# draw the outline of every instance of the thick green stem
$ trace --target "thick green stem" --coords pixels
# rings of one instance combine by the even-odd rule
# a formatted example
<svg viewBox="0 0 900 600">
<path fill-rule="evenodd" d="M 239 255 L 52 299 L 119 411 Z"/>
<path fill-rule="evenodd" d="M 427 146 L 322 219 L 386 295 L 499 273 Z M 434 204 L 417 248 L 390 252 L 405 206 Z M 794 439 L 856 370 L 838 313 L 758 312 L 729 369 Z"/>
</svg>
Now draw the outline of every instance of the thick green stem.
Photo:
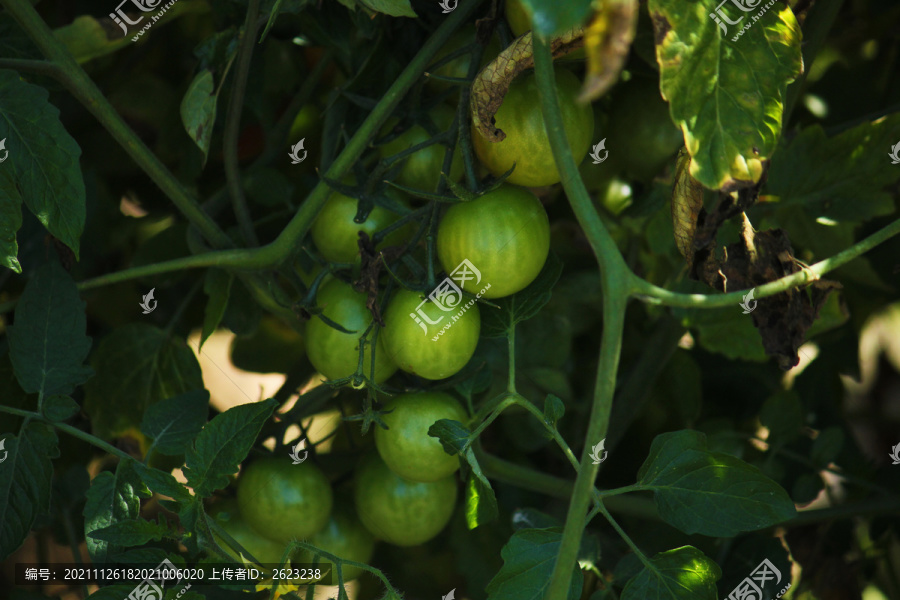
<svg viewBox="0 0 900 600">
<path fill-rule="evenodd" d="M 234 77 L 232 93 L 229 101 L 224 138 L 224 165 L 226 178 L 232 201 L 233 208 L 245 243 L 249 246 L 258 246 L 258 239 L 253 228 L 252 220 L 247 204 L 241 181 L 237 149 L 240 132 L 240 121 L 251 60 L 255 44 L 260 0 L 250 0 L 238 55 L 237 70 Z"/>
<path fill-rule="evenodd" d="M 626 303 L 632 289 L 629 271 L 615 244 L 597 215 L 570 151 L 563 124 L 556 90 L 552 59 L 547 41 L 537 36 L 534 40 L 534 54 L 537 82 L 545 125 L 556 164 L 561 174 L 562 183 L 579 223 L 585 232 L 599 262 L 603 286 L 603 329 L 595 390 L 585 443 L 574 491 L 571 499 L 558 555 L 546 596 L 547 600 L 565 600 L 573 567 L 575 563 L 598 468 L 590 458 L 590 445 L 605 438 L 609 420 L 621 347 Z"/>
<path fill-rule="evenodd" d="M 37 13 L 30 3 L 19 0 L 0 0 L 5 8 L 28 34 L 48 59 L 59 68 L 59 80 L 98 120 L 103 126 L 172 201 L 176 206 L 201 232 L 215 247 L 228 247 L 232 245 L 229 239 L 174 176 L 147 147 L 118 114 L 102 93 Z"/>
</svg>

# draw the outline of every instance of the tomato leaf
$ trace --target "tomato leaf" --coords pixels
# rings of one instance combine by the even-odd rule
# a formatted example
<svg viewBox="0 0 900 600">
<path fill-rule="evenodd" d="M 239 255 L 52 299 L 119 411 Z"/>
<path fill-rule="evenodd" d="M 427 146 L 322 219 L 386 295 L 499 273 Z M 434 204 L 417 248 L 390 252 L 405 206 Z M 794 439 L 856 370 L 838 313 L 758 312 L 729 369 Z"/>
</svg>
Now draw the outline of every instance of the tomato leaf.
<svg viewBox="0 0 900 600">
<path fill-rule="evenodd" d="M 834 221 L 856 223 L 892 213 L 894 209 L 894 199 L 886 188 L 900 180 L 900 169 L 891 167 L 888 155 L 893 144 L 900 139 L 900 114 L 893 114 L 877 121 L 865 123 L 829 138 L 819 124 L 807 127 L 779 152 L 769 171 L 766 192 L 775 196 L 785 205 L 801 205 L 811 219 L 824 218 Z"/>
<path fill-rule="evenodd" d="M 460 454 L 468 443 L 471 433 L 463 424 L 457 421 L 448 419 L 440 419 L 430 426 L 428 432 L 429 436 L 438 438 L 446 452 L 451 455 L 456 455 Z"/>
<path fill-rule="evenodd" d="M 555 428 L 558 421 L 564 415 L 565 407 L 562 400 L 558 397 L 549 393 L 545 399 L 543 415 L 546 422 L 547 423 Z"/>
<path fill-rule="evenodd" d="M 500 552 L 505 564 L 487 586 L 488 600 L 540 600 L 544 597 L 553 572 L 562 538 L 562 528 L 553 528 L 544 529 L 521 529 L 515 532 Z M 583 578 L 576 564 L 572 564 L 572 576 L 567 595 L 567 600 L 575 600 L 580 597 L 583 585 Z"/>
<path fill-rule="evenodd" d="M 233 278 L 232 274 L 220 269 L 208 269 L 204 279 L 204 291 L 208 298 L 198 350 L 203 344 L 218 327 L 221 322 L 227 307 Z"/>
<path fill-rule="evenodd" d="M 690 430 L 682 430 L 658 435 L 653 441 L 649 455 L 638 473 L 638 485 L 643 489 L 653 491 L 660 516 L 669 524 L 688 534 L 698 533 L 709 536 L 732 537 L 742 532 L 753 531 L 778 524 L 795 516 L 796 512 L 793 502 L 784 490 L 756 468 L 730 455 L 707 451 L 705 434 Z"/>
<path fill-rule="evenodd" d="M 80 411 L 79 405 L 70 397 L 66 395 L 55 395 L 45 398 L 42 409 L 43 414 L 50 422 L 62 422 L 72 417 Z"/>
<path fill-rule="evenodd" d="M 151 495 L 133 468 L 135 461 L 122 460 L 114 473 L 103 471 L 94 478 L 86 495 L 87 501 L 83 510 L 85 541 L 92 562 L 99 564 L 110 562 L 112 556 L 120 551 L 122 547 L 100 540 L 96 540 L 90 535 L 93 531 L 107 527 L 117 522 L 136 519 L 140 511 L 140 497 L 147 498 Z"/>
<path fill-rule="evenodd" d="M 121 48 L 133 43 L 126 37 L 110 40 L 106 31 L 99 21 L 90 15 L 80 15 L 70 24 L 55 29 L 53 33 L 57 40 L 61 41 L 80 65 L 92 60 L 115 52 Z"/>
<path fill-rule="evenodd" d="M 522 7 L 528 15 L 534 30 L 541 36 L 548 37 L 560 34 L 567 30 L 583 25 L 591 11 L 591 0 L 568 0 L 562 3 L 555 0 L 521 0 Z"/>
<path fill-rule="evenodd" d="M 590 102 L 602 96 L 616 81 L 629 54 L 636 30 L 640 4 L 634 0 L 614 0 L 601 3 L 584 33 L 584 45 L 587 58 L 587 71 L 582 91 L 578 100 L 585 102 Z"/>
<path fill-rule="evenodd" d="M 547 304 L 551 297 L 551 290 L 561 275 L 562 269 L 562 264 L 555 254 L 551 252 L 541 271 L 533 282 L 522 290 L 510 296 L 492 300 L 500 309 L 484 306 L 481 311 L 482 325 L 481 333 L 483 337 L 502 337 L 507 336 L 513 327 L 518 323 L 531 318 L 537 314 L 543 306 Z"/>
<path fill-rule="evenodd" d="M 91 346 L 91 339 L 85 335 L 86 329 L 85 306 L 71 278 L 57 262 L 53 261 L 41 267 L 27 284 L 16 310 L 15 324 L 9 328 L 10 357 L 19 383 L 25 392 L 39 394 L 44 397 L 56 394 L 68 394 L 91 377 L 93 370 L 83 364 Z"/>
<path fill-rule="evenodd" d="M 84 229 L 85 217 L 85 187 L 79 163 L 81 149 L 60 123 L 59 110 L 48 102 L 49 93 L 46 89 L 24 82 L 16 72 L 0 69 L 0 142 L 4 142 L 5 149 L 0 149 L 4 175 L 0 177 L 0 196 L 11 198 L 14 207 L 7 206 L 0 214 L 0 230 L 3 234 L 1 263 L 14 269 L 18 263 L 15 259 L 15 232 L 22 223 L 18 207 L 22 201 L 51 234 L 70 248 L 79 259 L 79 239 Z"/>
<path fill-rule="evenodd" d="M 0 473 L 0 549 L 0 558 L 6 559 L 23 544 L 37 517 L 48 512 L 50 508 L 51 482 L 53 471 L 52 459 L 59 456 L 58 441 L 54 430 L 42 423 L 31 421 L 21 429 L 19 435 L 5 435 L 2 441 L 4 461 Z"/>
<path fill-rule="evenodd" d="M 769 442 L 789 441 L 799 434 L 804 424 L 801 402 L 796 391 L 783 390 L 771 396 L 764 402 L 759 416 L 761 424 L 769 429 Z"/>
<path fill-rule="evenodd" d="M 373 11 L 396 17 L 407 17 L 416 18 L 417 16 L 413 9 L 409 0 L 355 0 L 360 4 Z"/>
<path fill-rule="evenodd" d="M 657 554 L 651 559 L 652 567 L 646 567 L 629 581 L 622 593 L 621 600 L 644 600 L 648 598 L 663 600 L 715 600 L 717 591 L 715 583 L 721 576 L 721 570 L 718 565 L 699 550 L 691 546 L 686 546 Z"/>
<path fill-rule="evenodd" d="M 466 519 L 467 525 L 470 530 L 497 519 L 499 514 L 497 501 L 493 490 L 480 468 L 471 449 L 467 449 L 466 455 L 472 468 L 468 475 L 466 483 Z"/>
<path fill-rule="evenodd" d="M 146 486 L 152 491 L 172 498 L 176 501 L 182 503 L 191 502 L 193 498 L 186 488 L 169 473 L 146 466 L 142 463 L 135 461 L 134 468 L 137 473 Z"/>
<path fill-rule="evenodd" d="M 656 35 L 656 55 L 660 68 L 662 96 L 669 102 L 672 119 L 683 130 L 687 148 L 691 155 L 690 174 L 707 188 L 730 191 L 750 186 L 759 181 L 765 164 L 775 151 L 782 125 L 783 101 L 786 87 L 802 72 L 800 28 L 790 8 L 775 4 L 755 22 L 732 3 L 723 3 L 718 10 L 725 13 L 730 21 L 741 18 L 741 25 L 752 25 L 737 39 L 738 26 L 729 27 L 725 36 L 710 15 L 717 8 L 703 3 L 686 4 L 680 0 L 650 0 L 649 8 Z"/>
<path fill-rule="evenodd" d="M 210 70 L 204 69 L 197 74 L 186 92 L 181 104 L 181 115 L 184 126 L 188 134 L 202 152 L 204 165 L 207 158 L 217 111 L 217 95 L 214 90 L 213 74 Z"/>
<path fill-rule="evenodd" d="M 154 440 L 152 448 L 165 455 L 176 456 L 185 453 L 196 435 L 200 432 L 207 419 L 209 392 L 205 390 L 193 390 L 158 402 L 148 407 L 139 428 L 145 435 Z"/>
<path fill-rule="evenodd" d="M 100 437 L 111 438 L 138 428 L 148 407 L 162 400 L 188 391 L 204 389 L 200 367 L 194 354 L 183 340 L 172 337 L 163 330 L 141 323 L 132 323 L 116 329 L 102 341 L 92 357 L 92 364 L 97 374 L 85 386 L 84 409 L 91 418 L 94 433 Z"/>
<path fill-rule="evenodd" d="M 245 459 L 263 426 L 272 414 L 278 403 L 272 399 L 236 406 L 216 416 L 204 427 L 197 437 L 193 446 L 187 451 L 184 472 L 188 483 L 198 497 L 209 497 L 215 490 L 223 488 L 229 483 L 228 477 L 238 470 L 238 464 Z"/>
<path fill-rule="evenodd" d="M 95 539 L 122 546 L 137 546 L 152 541 L 160 541 L 167 537 L 174 537 L 174 533 L 164 521 L 162 512 L 159 516 L 161 522 L 157 523 L 140 518 L 116 522 L 106 527 L 92 531 L 89 535 Z"/>
</svg>

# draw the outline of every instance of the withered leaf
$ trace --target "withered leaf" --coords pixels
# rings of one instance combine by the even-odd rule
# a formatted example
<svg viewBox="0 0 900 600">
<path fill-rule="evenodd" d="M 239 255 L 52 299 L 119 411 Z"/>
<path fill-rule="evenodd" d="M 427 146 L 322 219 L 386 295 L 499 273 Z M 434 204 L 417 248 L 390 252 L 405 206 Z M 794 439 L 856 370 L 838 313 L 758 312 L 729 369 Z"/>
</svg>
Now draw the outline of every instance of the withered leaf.
<svg viewBox="0 0 900 600">
<path fill-rule="evenodd" d="M 511 83 L 518 74 L 534 66 L 532 32 L 527 32 L 516 40 L 481 71 L 473 83 L 470 109 L 472 114 L 473 124 L 491 142 L 500 142 L 507 136 L 503 131 L 495 127 L 494 116 L 502 103 Z M 551 40 L 550 48 L 553 57 L 565 55 L 583 45 L 583 28 L 578 27 L 568 31 L 562 35 Z"/>
<path fill-rule="evenodd" d="M 697 226 L 702 217 L 703 205 L 703 186 L 690 175 L 690 155 L 683 147 L 678 156 L 676 167 L 671 209 L 672 213 L 675 242 L 680 253 L 691 263 L 694 255 L 693 244 Z"/>
<path fill-rule="evenodd" d="M 584 33 L 584 42 L 587 58 L 587 74 L 579 100 L 583 102 L 590 102 L 600 97 L 615 83 L 628 55 L 637 28 L 638 4 L 637 0 L 611 0 L 602 3 Z"/>
</svg>

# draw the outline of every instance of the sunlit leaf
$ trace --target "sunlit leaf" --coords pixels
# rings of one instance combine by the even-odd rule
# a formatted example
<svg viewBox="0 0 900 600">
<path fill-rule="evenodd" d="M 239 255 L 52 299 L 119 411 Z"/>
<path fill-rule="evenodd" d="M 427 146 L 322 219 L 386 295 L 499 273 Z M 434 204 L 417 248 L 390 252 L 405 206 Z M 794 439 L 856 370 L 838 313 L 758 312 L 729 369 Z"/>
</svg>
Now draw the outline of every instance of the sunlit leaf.
<svg viewBox="0 0 900 600">
<path fill-rule="evenodd" d="M 715 583 L 721 576 L 721 570 L 718 565 L 699 550 L 689 545 L 657 554 L 651 559 L 652 567 L 646 567 L 628 582 L 621 596 L 622 600 L 714 600 L 718 597 Z"/>
<path fill-rule="evenodd" d="M 515 532 L 500 552 L 505 564 L 487 586 L 488 600 L 543 600 L 554 569 L 562 538 L 562 528 L 550 528 L 548 529 L 521 529 Z M 575 600 L 580 597 L 583 585 L 583 578 L 576 564 L 572 564 L 572 575 L 566 599 Z"/>
</svg>

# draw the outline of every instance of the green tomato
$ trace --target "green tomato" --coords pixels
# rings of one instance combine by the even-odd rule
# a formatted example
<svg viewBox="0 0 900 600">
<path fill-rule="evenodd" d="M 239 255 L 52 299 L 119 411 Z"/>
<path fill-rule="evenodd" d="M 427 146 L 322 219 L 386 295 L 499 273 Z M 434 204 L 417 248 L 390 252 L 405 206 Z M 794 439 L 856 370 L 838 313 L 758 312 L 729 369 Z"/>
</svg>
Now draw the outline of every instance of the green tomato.
<svg viewBox="0 0 900 600">
<path fill-rule="evenodd" d="M 446 147 L 441 144 L 433 144 L 418 151 L 403 159 L 403 165 L 397 177 L 397 182 L 403 185 L 433 193 L 440 179 Z M 391 156 L 426 141 L 431 137 L 421 125 L 415 125 L 389 142 L 379 147 L 381 157 Z M 441 132 L 449 129 L 456 112 L 444 104 L 432 108 L 428 113 Z M 450 180 L 457 181 L 463 173 L 463 164 L 459 144 L 457 144 L 451 161 Z M 396 124 L 398 120 L 392 119 L 384 128 L 381 135 L 386 135 Z"/>
<path fill-rule="evenodd" d="M 346 560 L 368 564 L 374 552 L 375 540 L 371 533 L 365 528 L 359 519 L 354 508 L 346 503 L 337 503 L 328 522 L 322 530 L 309 539 L 309 543 L 319 548 Z M 345 582 L 354 579 L 364 572 L 361 568 L 344 565 L 341 570 Z M 313 553 L 299 552 L 294 561 L 300 563 L 313 563 L 316 558 Z M 320 557 L 317 562 L 324 568 L 331 568 L 334 574 L 332 578 L 333 583 L 337 585 L 337 577 L 335 568 L 333 563 Z"/>
<path fill-rule="evenodd" d="M 242 469 L 238 482 L 237 500 L 242 516 L 259 534 L 276 541 L 287 542 L 294 538 L 305 539 L 320 531 L 327 523 L 332 507 L 332 491 L 329 481 L 318 467 L 310 461 L 295 465 L 286 458 L 269 457 L 255 461 Z"/>
<path fill-rule="evenodd" d="M 606 147 L 623 168 L 625 174 L 631 178 L 646 182 L 656 175 L 684 144 L 683 134 L 670 117 L 668 104 L 662 99 L 656 80 L 634 79 L 614 89 L 612 99 Z"/>
<path fill-rule="evenodd" d="M 429 482 L 440 480 L 454 473 L 459 467 L 459 458 L 445 452 L 438 438 L 429 436 L 428 430 L 437 420 L 446 419 L 465 422 L 467 413 L 452 396 L 442 392 L 425 391 L 397 396 L 386 403 L 384 409 L 393 411 L 381 417 L 390 429 L 375 427 L 375 443 L 381 457 L 390 469 L 403 478 L 414 481 Z"/>
<path fill-rule="evenodd" d="M 444 269 L 449 273 L 467 259 L 482 277 L 463 281 L 463 289 L 471 293 L 487 288 L 482 296 L 488 298 L 498 298 L 507 296 L 521 290 L 533 281 L 541 270 L 549 253 L 550 241 L 549 221 L 545 210 L 536 196 L 526 189 L 506 184 L 474 200 L 455 204 L 449 208 L 439 226 L 436 245 L 439 259 Z"/>
<path fill-rule="evenodd" d="M 351 263 L 360 261 L 358 242 L 360 231 L 365 231 L 370 238 L 376 233 L 398 220 L 400 216 L 375 204 L 364 222 L 358 224 L 355 220 L 358 206 L 358 200 L 334 191 L 315 220 L 311 230 L 312 239 L 324 259 L 330 262 Z M 379 244 L 378 248 L 401 243 L 406 233 L 402 227 L 392 233 Z M 401 193 L 392 190 L 386 193 L 393 199 L 406 207 L 406 202 Z"/>
<path fill-rule="evenodd" d="M 372 321 L 372 316 L 366 306 L 366 295 L 355 291 L 349 284 L 337 279 L 333 279 L 323 284 L 318 290 L 317 303 L 323 310 L 323 314 L 352 333 L 344 333 L 332 327 L 315 316 L 307 323 L 305 336 L 307 356 L 314 367 L 329 380 L 347 377 L 356 372 L 359 359 L 359 338 Z M 397 370 L 397 366 L 384 349 L 382 332 L 377 342 L 374 381 L 379 383 L 387 379 Z M 371 361 L 371 341 L 374 337 L 371 331 L 366 346 L 363 366 L 365 375 L 370 377 Z"/>
<path fill-rule="evenodd" d="M 263 536 L 250 526 L 241 515 L 236 500 L 228 499 L 216 504 L 209 514 L 215 518 L 218 525 L 245 549 L 264 565 L 276 565 L 281 563 L 283 554 L 287 547 L 285 543 L 272 540 Z M 232 557 L 239 562 L 250 561 L 249 557 L 243 557 L 229 547 L 225 540 L 214 534 L 217 543 Z"/>
<path fill-rule="evenodd" d="M 421 544 L 435 537 L 448 523 L 456 506 L 457 490 L 456 482 L 453 476 L 433 482 L 415 482 L 404 479 L 389 469 L 378 455 L 368 455 L 356 471 L 354 493 L 357 512 L 363 524 L 375 537 L 399 546 L 412 546 Z"/>
<path fill-rule="evenodd" d="M 399 290 L 391 300 L 384 314 L 385 327 L 382 334 L 385 349 L 393 361 L 403 370 L 433 381 L 452 376 L 463 368 L 474 353 L 480 333 L 480 313 L 474 299 L 464 302 L 464 297 L 451 307 L 453 312 L 443 310 L 437 305 L 429 301 L 422 304 L 426 297 L 419 293 L 407 290 Z"/>
<path fill-rule="evenodd" d="M 505 132 L 506 138 L 499 142 L 490 142 L 473 124 L 472 131 L 473 145 L 478 158 L 493 175 L 498 177 L 516 165 L 507 182 L 528 187 L 535 187 L 551 185 L 560 182 L 560 175 L 555 164 L 544 124 L 536 81 L 534 73 L 514 79 L 495 117 L 495 126 Z M 590 105 L 575 103 L 580 91 L 580 83 L 576 76 L 564 68 L 555 68 L 555 77 L 563 123 L 570 149 L 576 163 L 580 163 L 589 151 L 594 127 L 594 116 Z"/>
</svg>

